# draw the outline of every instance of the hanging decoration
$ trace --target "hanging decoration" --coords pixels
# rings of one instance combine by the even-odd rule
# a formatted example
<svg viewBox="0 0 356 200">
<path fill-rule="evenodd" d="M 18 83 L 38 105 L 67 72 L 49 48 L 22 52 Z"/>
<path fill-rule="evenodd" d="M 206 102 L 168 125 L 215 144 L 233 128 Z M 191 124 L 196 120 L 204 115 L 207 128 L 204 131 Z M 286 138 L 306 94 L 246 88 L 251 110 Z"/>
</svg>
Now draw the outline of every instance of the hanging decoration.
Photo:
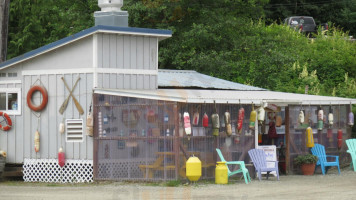
<svg viewBox="0 0 356 200">
<path fill-rule="evenodd" d="M 237 125 L 238 133 L 241 134 L 243 126 L 244 117 L 245 111 L 243 107 L 242 106 L 239 110 L 238 117 L 238 121 Z"/>
<path fill-rule="evenodd" d="M 255 129 L 255 125 L 256 117 L 257 114 L 255 110 L 254 111 L 254 106 L 252 103 L 252 110 L 250 114 L 249 128 L 253 130 Z"/>
<path fill-rule="evenodd" d="M 298 118 L 298 122 L 299 124 L 303 124 L 305 122 L 304 111 L 302 105 L 301 106 L 301 107 Z"/>
<path fill-rule="evenodd" d="M 193 115 L 193 123 L 191 123 L 195 126 L 197 126 L 199 123 L 199 112 L 197 111 L 195 111 Z"/>
<path fill-rule="evenodd" d="M 204 112 L 203 121 L 203 127 L 206 127 L 204 128 L 208 127 L 209 123 L 209 119 L 207 114 L 205 113 Z"/>
<path fill-rule="evenodd" d="M 59 133 L 62 134 L 66 131 L 65 130 L 64 117 L 62 121 L 59 125 Z"/>
<path fill-rule="evenodd" d="M 330 129 L 333 125 L 334 121 L 333 110 L 330 104 L 329 109 L 328 120 L 328 124 Z"/>
<path fill-rule="evenodd" d="M 275 126 L 277 127 L 281 127 L 282 126 L 283 120 L 281 116 L 279 115 L 277 115 L 276 118 L 276 122 Z"/>
<path fill-rule="evenodd" d="M 324 113 L 321 107 L 322 106 L 319 106 L 318 111 L 318 125 L 317 123 L 318 130 L 322 130 L 323 129 L 323 125 Z"/>
<path fill-rule="evenodd" d="M 309 149 L 310 148 L 314 147 L 314 143 L 313 134 L 312 128 L 309 126 L 306 130 L 306 145 Z"/>
<path fill-rule="evenodd" d="M 72 89 L 70 89 L 64 78 L 65 77 L 61 77 L 62 81 L 63 81 L 65 86 L 69 92 L 69 94 L 65 101 L 63 103 L 59 110 L 60 114 L 63 114 L 64 110 L 65 111 L 69 101 L 70 97 L 72 97 L 74 103 L 80 115 L 81 115 L 85 112 L 84 111 L 82 107 L 78 101 L 73 94 L 73 92 L 77 84 L 80 79 L 80 77 L 78 77 Z"/>
<path fill-rule="evenodd" d="M 224 119 L 226 127 L 226 132 L 227 136 L 231 136 L 232 133 L 231 120 L 230 112 L 228 111 L 227 110 L 224 114 Z"/>
<path fill-rule="evenodd" d="M 58 157 L 58 163 L 60 167 L 63 167 L 65 164 L 65 153 L 64 153 L 62 148 L 63 147 L 59 148 Z"/>
<path fill-rule="evenodd" d="M 4 157 L 5 159 L 7 156 L 7 155 L 6 151 L 0 150 L 0 156 Z"/>
<path fill-rule="evenodd" d="M 265 119 L 265 111 L 263 107 L 262 106 L 258 108 L 257 111 L 257 119 L 259 123 L 259 124 L 263 124 L 263 123 Z"/>
<path fill-rule="evenodd" d="M 48 95 L 47 91 L 44 86 L 39 85 L 35 85 L 31 87 L 27 94 L 27 102 L 28 106 L 32 111 L 39 112 L 45 108 L 47 104 L 48 100 Z M 32 97 L 34 93 L 35 92 L 38 91 L 40 92 L 42 96 L 42 100 L 41 104 L 37 106 L 33 104 L 32 99 Z"/>
<path fill-rule="evenodd" d="M 339 125 L 338 129 L 339 128 L 337 132 L 337 143 L 338 149 L 341 149 L 342 145 L 342 138 L 343 132 L 341 128 L 340 127 L 340 114 L 341 110 L 340 108 L 340 104 L 339 104 L 338 119 L 338 127 Z"/>
<path fill-rule="evenodd" d="M 350 111 L 348 117 L 348 125 L 352 127 L 354 124 L 354 115 L 352 111 L 352 106 L 350 102 Z"/>
<path fill-rule="evenodd" d="M 89 108 L 88 115 L 87 113 L 86 126 L 86 131 L 88 136 L 93 137 L 93 125 L 94 125 L 93 121 L 93 117 L 92 104 L 91 104 Z"/>
<path fill-rule="evenodd" d="M 191 134 L 191 128 L 190 117 L 188 112 L 184 112 L 183 116 L 184 120 L 184 127 L 186 135 L 190 136 Z"/>
<path fill-rule="evenodd" d="M 40 135 L 38 129 L 35 133 L 34 140 L 34 148 L 36 153 L 39 152 L 40 148 Z"/>
<path fill-rule="evenodd" d="M 220 123 L 219 118 L 219 114 L 218 116 L 217 111 L 215 101 L 214 102 L 214 112 L 216 113 L 212 114 L 211 118 L 212 120 L 212 132 L 213 136 L 218 136 L 219 134 Z"/>
<path fill-rule="evenodd" d="M 12 121 L 8 114 L 4 112 L 1 112 L 0 110 L 0 116 L 4 118 L 4 120 L 6 123 L 6 124 L 4 127 L 1 123 L 0 125 L 0 129 L 3 131 L 9 131 L 11 129 L 12 125 Z"/>
</svg>

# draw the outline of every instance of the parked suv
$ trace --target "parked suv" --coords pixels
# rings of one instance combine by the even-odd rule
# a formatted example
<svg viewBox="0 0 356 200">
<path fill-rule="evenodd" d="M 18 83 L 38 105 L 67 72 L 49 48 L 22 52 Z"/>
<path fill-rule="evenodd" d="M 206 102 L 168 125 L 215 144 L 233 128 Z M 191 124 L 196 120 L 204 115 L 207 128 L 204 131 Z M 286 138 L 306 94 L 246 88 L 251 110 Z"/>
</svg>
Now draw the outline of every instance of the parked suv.
<svg viewBox="0 0 356 200">
<path fill-rule="evenodd" d="M 314 20 L 313 17 L 307 16 L 291 16 L 293 17 L 289 17 L 284 20 L 284 24 L 285 24 L 294 28 L 297 30 L 299 30 L 303 33 L 307 34 L 311 33 L 315 33 L 317 32 L 317 28 Z"/>
</svg>

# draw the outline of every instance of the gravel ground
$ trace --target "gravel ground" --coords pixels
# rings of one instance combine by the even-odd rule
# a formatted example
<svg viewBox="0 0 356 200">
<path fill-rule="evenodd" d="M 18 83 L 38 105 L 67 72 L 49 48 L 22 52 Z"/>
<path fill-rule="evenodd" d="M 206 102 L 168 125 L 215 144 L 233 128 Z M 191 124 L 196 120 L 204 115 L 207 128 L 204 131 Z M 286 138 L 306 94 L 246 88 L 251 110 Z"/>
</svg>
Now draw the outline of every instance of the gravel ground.
<svg viewBox="0 0 356 200">
<path fill-rule="evenodd" d="M 94 200 L 115 199 L 135 200 L 142 199 L 146 200 L 167 199 L 220 199 L 218 200 L 227 199 L 262 199 L 266 200 L 271 199 L 333 199 L 344 200 L 356 199 L 356 172 L 351 171 L 349 167 L 342 169 L 340 176 L 335 169 L 329 170 L 328 174 L 324 176 L 319 171 L 316 175 L 310 176 L 295 175 L 281 176 L 279 182 L 273 176 L 268 180 L 259 181 L 255 178 L 248 186 L 244 183 L 243 179 L 230 181 L 228 185 L 217 185 L 201 181 L 195 184 L 184 185 L 180 185 L 176 187 L 156 186 L 152 184 L 136 183 L 110 182 L 103 182 L 87 184 L 59 184 L 37 183 L 29 183 L 9 181 L 0 183 L 0 199 L 32 200 L 49 199 L 53 200 L 62 199 L 73 199 L 77 200 L 84 199 L 96 199 Z"/>
</svg>

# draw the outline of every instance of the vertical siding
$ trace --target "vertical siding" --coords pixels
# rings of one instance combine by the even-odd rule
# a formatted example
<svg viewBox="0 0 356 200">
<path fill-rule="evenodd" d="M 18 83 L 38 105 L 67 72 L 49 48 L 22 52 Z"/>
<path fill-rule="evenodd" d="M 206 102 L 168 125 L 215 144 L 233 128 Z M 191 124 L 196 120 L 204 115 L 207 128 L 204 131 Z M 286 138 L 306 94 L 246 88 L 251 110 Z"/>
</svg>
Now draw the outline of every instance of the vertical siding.
<svg viewBox="0 0 356 200">
<path fill-rule="evenodd" d="M 123 69 L 156 70 L 158 69 L 158 39 L 154 37 L 133 36 L 109 34 L 107 33 L 100 33 L 98 36 L 98 68 Z M 125 89 L 157 89 L 157 83 L 156 76 L 140 74 L 140 71 L 136 74 L 128 74 L 116 72 L 110 72 L 110 75 L 105 73 L 98 73 L 98 88 Z"/>
<path fill-rule="evenodd" d="M 92 101 L 93 75 L 85 73 L 82 74 L 69 74 L 31 75 L 23 76 L 22 84 L 4 84 L 8 88 L 22 88 L 21 97 L 22 102 L 21 115 L 10 116 L 13 122 L 13 126 L 11 130 L 0 135 L 0 149 L 7 151 L 7 163 L 23 163 L 24 158 L 42 159 L 57 158 L 59 146 L 63 148 L 68 159 L 93 159 L 93 138 L 86 136 L 85 130 L 86 116 L 89 106 Z M 47 91 L 49 97 L 47 106 L 40 112 L 39 127 L 38 124 L 38 119 L 35 114 L 39 114 L 31 112 L 27 105 L 26 99 L 27 93 L 30 88 L 35 82 L 38 84 L 43 84 Z M 73 119 L 80 118 L 84 120 L 83 142 L 66 142 L 65 138 L 65 134 L 59 134 L 58 130 L 59 124 L 64 119 Z M 59 114 L 59 109 L 65 99 L 69 95 L 69 91 L 65 87 L 61 77 L 64 77 L 71 90 L 79 75 L 81 78 L 73 92 L 73 94 L 84 109 L 84 115 L 80 116 L 71 97 L 64 115 Z M 34 135 L 37 128 L 40 133 L 40 150 L 37 154 L 34 150 Z M 39 92 L 37 92 L 33 94 L 33 101 L 37 106 L 41 101 Z M 37 82 L 38 78 L 41 82 Z"/>
</svg>

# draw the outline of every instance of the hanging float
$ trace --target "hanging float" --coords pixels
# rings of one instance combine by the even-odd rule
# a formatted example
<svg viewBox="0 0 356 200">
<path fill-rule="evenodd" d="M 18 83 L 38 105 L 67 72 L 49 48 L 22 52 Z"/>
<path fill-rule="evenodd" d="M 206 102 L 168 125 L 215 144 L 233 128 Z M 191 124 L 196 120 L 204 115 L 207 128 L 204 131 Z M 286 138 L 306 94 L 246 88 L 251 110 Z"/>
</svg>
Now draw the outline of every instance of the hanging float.
<svg viewBox="0 0 356 200">
<path fill-rule="evenodd" d="M 348 117 L 348 125 L 352 127 L 354 124 L 354 115 L 352 111 L 352 107 L 350 103 L 350 111 Z"/>
<path fill-rule="evenodd" d="M 245 113 L 244 108 L 241 107 L 239 110 L 238 117 L 238 121 L 237 125 L 238 133 L 241 134 L 243 125 L 244 115 Z"/>
<path fill-rule="evenodd" d="M 229 136 L 231 136 L 232 132 L 231 119 L 230 113 L 227 111 L 224 113 L 224 118 L 226 130 L 226 134 Z"/>
<path fill-rule="evenodd" d="M 65 153 L 64 153 L 62 148 L 59 149 L 58 158 L 58 163 L 60 167 L 63 167 L 65 164 Z"/>
<path fill-rule="evenodd" d="M 45 108 L 48 102 L 48 95 L 47 91 L 44 87 L 39 85 L 36 85 L 31 87 L 27 94 L 27 101 L 28 107 L 32 110 L 36 112 L 39 112 Z M 32 99 L 32 97 L 34 93 L 35 92 L 38 91 L 41 93 L 43 99 L 42 100 L 41 104 L 37 106 L 33 104 Z"/>
<path fill-rule="evenodd" d="M 331 128 L 333 124 L 334 121 L 333 110 L 331 106 L 331 104 L 329 108 L 328 120 L 329 124 L 328 122 L 329 126 L 329 128 Z"/>
<path fill-rule="evenodd" d="M 6 124 L 4 127 L 1 123 L 0 125 L 0 129 L 4 131 L 9 131 L 11 129 L 12 125 L 12 121 L 8 114 L 4 112 L 0 112 L 0 116 L 2 116 L 5 120 Z"/>
<path fill-rule="evenodd" d="M 191 134 L 191 128 L 190 117 L 188 112 L 184 112 L 183 119 L 184 117 L 184 127 L 186 135 L 190 136 Z"/>
<path fill-rule="evenodd" d="M 253 130 L 255 129 L 255 125 L 256 117 L 257 114 L 255 110 L 254 109 L 254 105 L 252 105 L 252 110 L 250 114 L 249 128 Z"/>
<path fill-rule="evenodd" d="M 205 113 L 204 112 L 203 121 L 203 127 L 206 127 L 204 128 L 208 127 L 209 123 L 209 119 L 207 114 Z"/>
<path fill-rule="evenodd" d="M 322 130 L 323 128 L 324 111 L 322 110 L 321 105 L 318 109 L 318 125 L 317 123 L 318 130 Z"/>
<path fill-rule="evenodd" d="M 37 131 L 35 132 L 34 141 L 34 148 L 36 153 L 39 152 L 40 148 L 40 136 L 39 131 Z"/>
<path fill-rule="evenodd" d="M 315 147 L 314 146 L 313 132 L 311 127 L 308 127 L 306 130 L 306 141 L 307 139 L 306 143 L 306 146 L 309 148 Z"/>
</svg>

